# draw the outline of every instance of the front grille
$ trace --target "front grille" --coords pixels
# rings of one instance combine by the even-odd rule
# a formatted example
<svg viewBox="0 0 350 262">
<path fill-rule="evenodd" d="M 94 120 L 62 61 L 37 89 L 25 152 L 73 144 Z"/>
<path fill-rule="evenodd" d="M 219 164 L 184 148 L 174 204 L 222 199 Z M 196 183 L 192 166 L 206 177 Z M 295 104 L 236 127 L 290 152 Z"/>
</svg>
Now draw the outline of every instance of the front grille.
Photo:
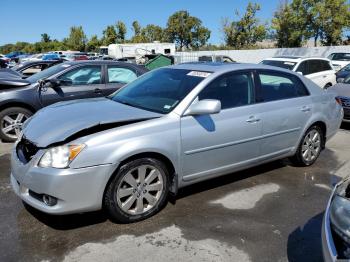
<svg viewBox="0 0 350 262">
<path fill-rule="evenodd" d="M 339 97 L 342 103 L 343 108 L 344 107 L 346 107 L 350 108 L 350 97 Z"/>
<path fill-rule="evenodd" d="M 19 143 L 17 145 L 16 152 L 17 150 L 17 155 L 20 161 L 24 163 L 28 163 L 34 156 L 38 151 L 39 149 L 36 145 L 23 137 Z"/>
</svg>

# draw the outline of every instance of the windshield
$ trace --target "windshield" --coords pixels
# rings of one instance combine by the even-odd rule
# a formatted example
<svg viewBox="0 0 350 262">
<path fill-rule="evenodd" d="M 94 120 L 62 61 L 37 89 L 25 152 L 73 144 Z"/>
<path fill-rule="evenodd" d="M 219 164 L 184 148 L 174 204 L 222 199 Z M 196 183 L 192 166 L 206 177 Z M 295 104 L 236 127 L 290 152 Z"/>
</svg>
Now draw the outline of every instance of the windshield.
<svg viewBox="0 0 350 262">
<path fill-rule="evenodd" d="M 152 71 L 142 76 L 126 86 L 116 93 L 111 95 L 110 99 L 121 103 L 151 111 L 164 114 L 168 113 L 174 109 L 182 99 L 184 99 L 190 91 L 200 83 L 210 73 L 206 72 L 202 72 L 180 69 L 164 68 Z"/>
<path fill-rule="evenodd" d="M 331 55 L 333 57 L 330 59 L 334 60 L 339 61 L 350 61 L 350 53 L 335 53 Z"/>
<path fill-rule="evenodd" d="M 31 83 L 34 83 L 38 81 L 39 80 L 44 79 L 53 75 L 65 69 L 71 65 L 67 64 L 63 63 L 64 64 L 59 64 L 48 68 L 31 76 L 26 79 L 27 80 Z"/>
<path fill-rule="evenodd" d="M 279 67 L 291 70 L 293 70 L 293 69 L 296 64 L 296 62 L 284 61 L 268 60 L 264 60 L 260 63 L 267 65 Z"/>
</svg>

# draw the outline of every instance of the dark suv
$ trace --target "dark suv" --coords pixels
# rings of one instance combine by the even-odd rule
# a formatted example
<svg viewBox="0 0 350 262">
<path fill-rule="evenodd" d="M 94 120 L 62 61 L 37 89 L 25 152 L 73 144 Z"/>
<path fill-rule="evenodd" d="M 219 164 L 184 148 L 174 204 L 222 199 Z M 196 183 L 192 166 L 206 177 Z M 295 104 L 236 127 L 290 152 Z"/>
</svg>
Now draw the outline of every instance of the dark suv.
<svg viewBox="0 0 350 262">
<path fill-rule="evenodd" d="M 68 62 L 56 65 L 31 76 L 25 79 L 0 79 L 0 139 L 7 142 L 15 141 L 20 133 L 22 124 L 27 119 L 37 111 L 46 106 L 60 101 L 107 96 L 147 71 L 144 67 L 133 64 L 110 61 L 81 61 L 77 62 Z"/>
</svg>

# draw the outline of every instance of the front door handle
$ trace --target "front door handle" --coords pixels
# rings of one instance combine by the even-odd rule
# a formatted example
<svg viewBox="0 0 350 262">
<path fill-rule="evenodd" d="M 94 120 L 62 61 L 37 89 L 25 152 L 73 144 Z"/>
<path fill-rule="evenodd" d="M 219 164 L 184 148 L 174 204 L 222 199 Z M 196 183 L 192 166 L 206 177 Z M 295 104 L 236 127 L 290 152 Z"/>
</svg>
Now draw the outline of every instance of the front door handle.
<svg viewBox="0 0 350 262">
<path fill-rule="evenodd" d="M 259 119 L 254 116 L 250 116 L 246 121 L 248 123 L 255 123 L 260 121 L 260 119 Z"/>
<path fill-rule="evenodd" d="M 312 109 L 308 106 L 303 106 L 301 109 L 302 112 L 310 112 L 311 110 Z"/>
<path fill-rule="evenodd" d="M 94 91 L 94 93 L 99 94 L 103 93 L 102 92 L 102 90 L 98 88 L 97 87 Z"/>
</svg>

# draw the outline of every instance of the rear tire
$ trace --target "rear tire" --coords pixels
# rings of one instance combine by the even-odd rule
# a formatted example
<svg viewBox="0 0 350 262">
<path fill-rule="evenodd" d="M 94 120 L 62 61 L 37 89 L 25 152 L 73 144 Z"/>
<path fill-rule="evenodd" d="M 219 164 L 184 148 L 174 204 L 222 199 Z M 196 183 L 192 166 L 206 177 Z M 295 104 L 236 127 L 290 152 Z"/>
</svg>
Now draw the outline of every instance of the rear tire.
<svg viewBox="0 0 350 262">
<path fill-rule="evenodd" d="M 324 144 L 324 135 L 322 129 L 318 126 L 312 126 L 306 131 L 294 156 L 289 159 L 297 166 L 310 166 L 315 163 L 315 162 L 318 158 L 322 150 L 322 148 Z"/>
<path fill-rule="evenodd" d="M 17 139 L 20 132 L 21 132 L 21 128 L 23 124 L 27 119 L 33 115 L 34 114 L 30 111 L 24 108 L 20 107 L 10 107 L 0 111 L 0 140 L 4 141 L 5 142 L 13 142 Z"/>
<path fill-rule="evenodd" d="M 108 185 L 104 197 L 104 208 L 106 209 L 113 220 L 120 223 L 130 223 L 140 221 L 150 217 L 157 213 L 166 205 L 169 189 L 169 174 L 165 165 L 159 160 L 151 158 L 142 158 L 128 162 L 121 167 Z"/>
</svg>

